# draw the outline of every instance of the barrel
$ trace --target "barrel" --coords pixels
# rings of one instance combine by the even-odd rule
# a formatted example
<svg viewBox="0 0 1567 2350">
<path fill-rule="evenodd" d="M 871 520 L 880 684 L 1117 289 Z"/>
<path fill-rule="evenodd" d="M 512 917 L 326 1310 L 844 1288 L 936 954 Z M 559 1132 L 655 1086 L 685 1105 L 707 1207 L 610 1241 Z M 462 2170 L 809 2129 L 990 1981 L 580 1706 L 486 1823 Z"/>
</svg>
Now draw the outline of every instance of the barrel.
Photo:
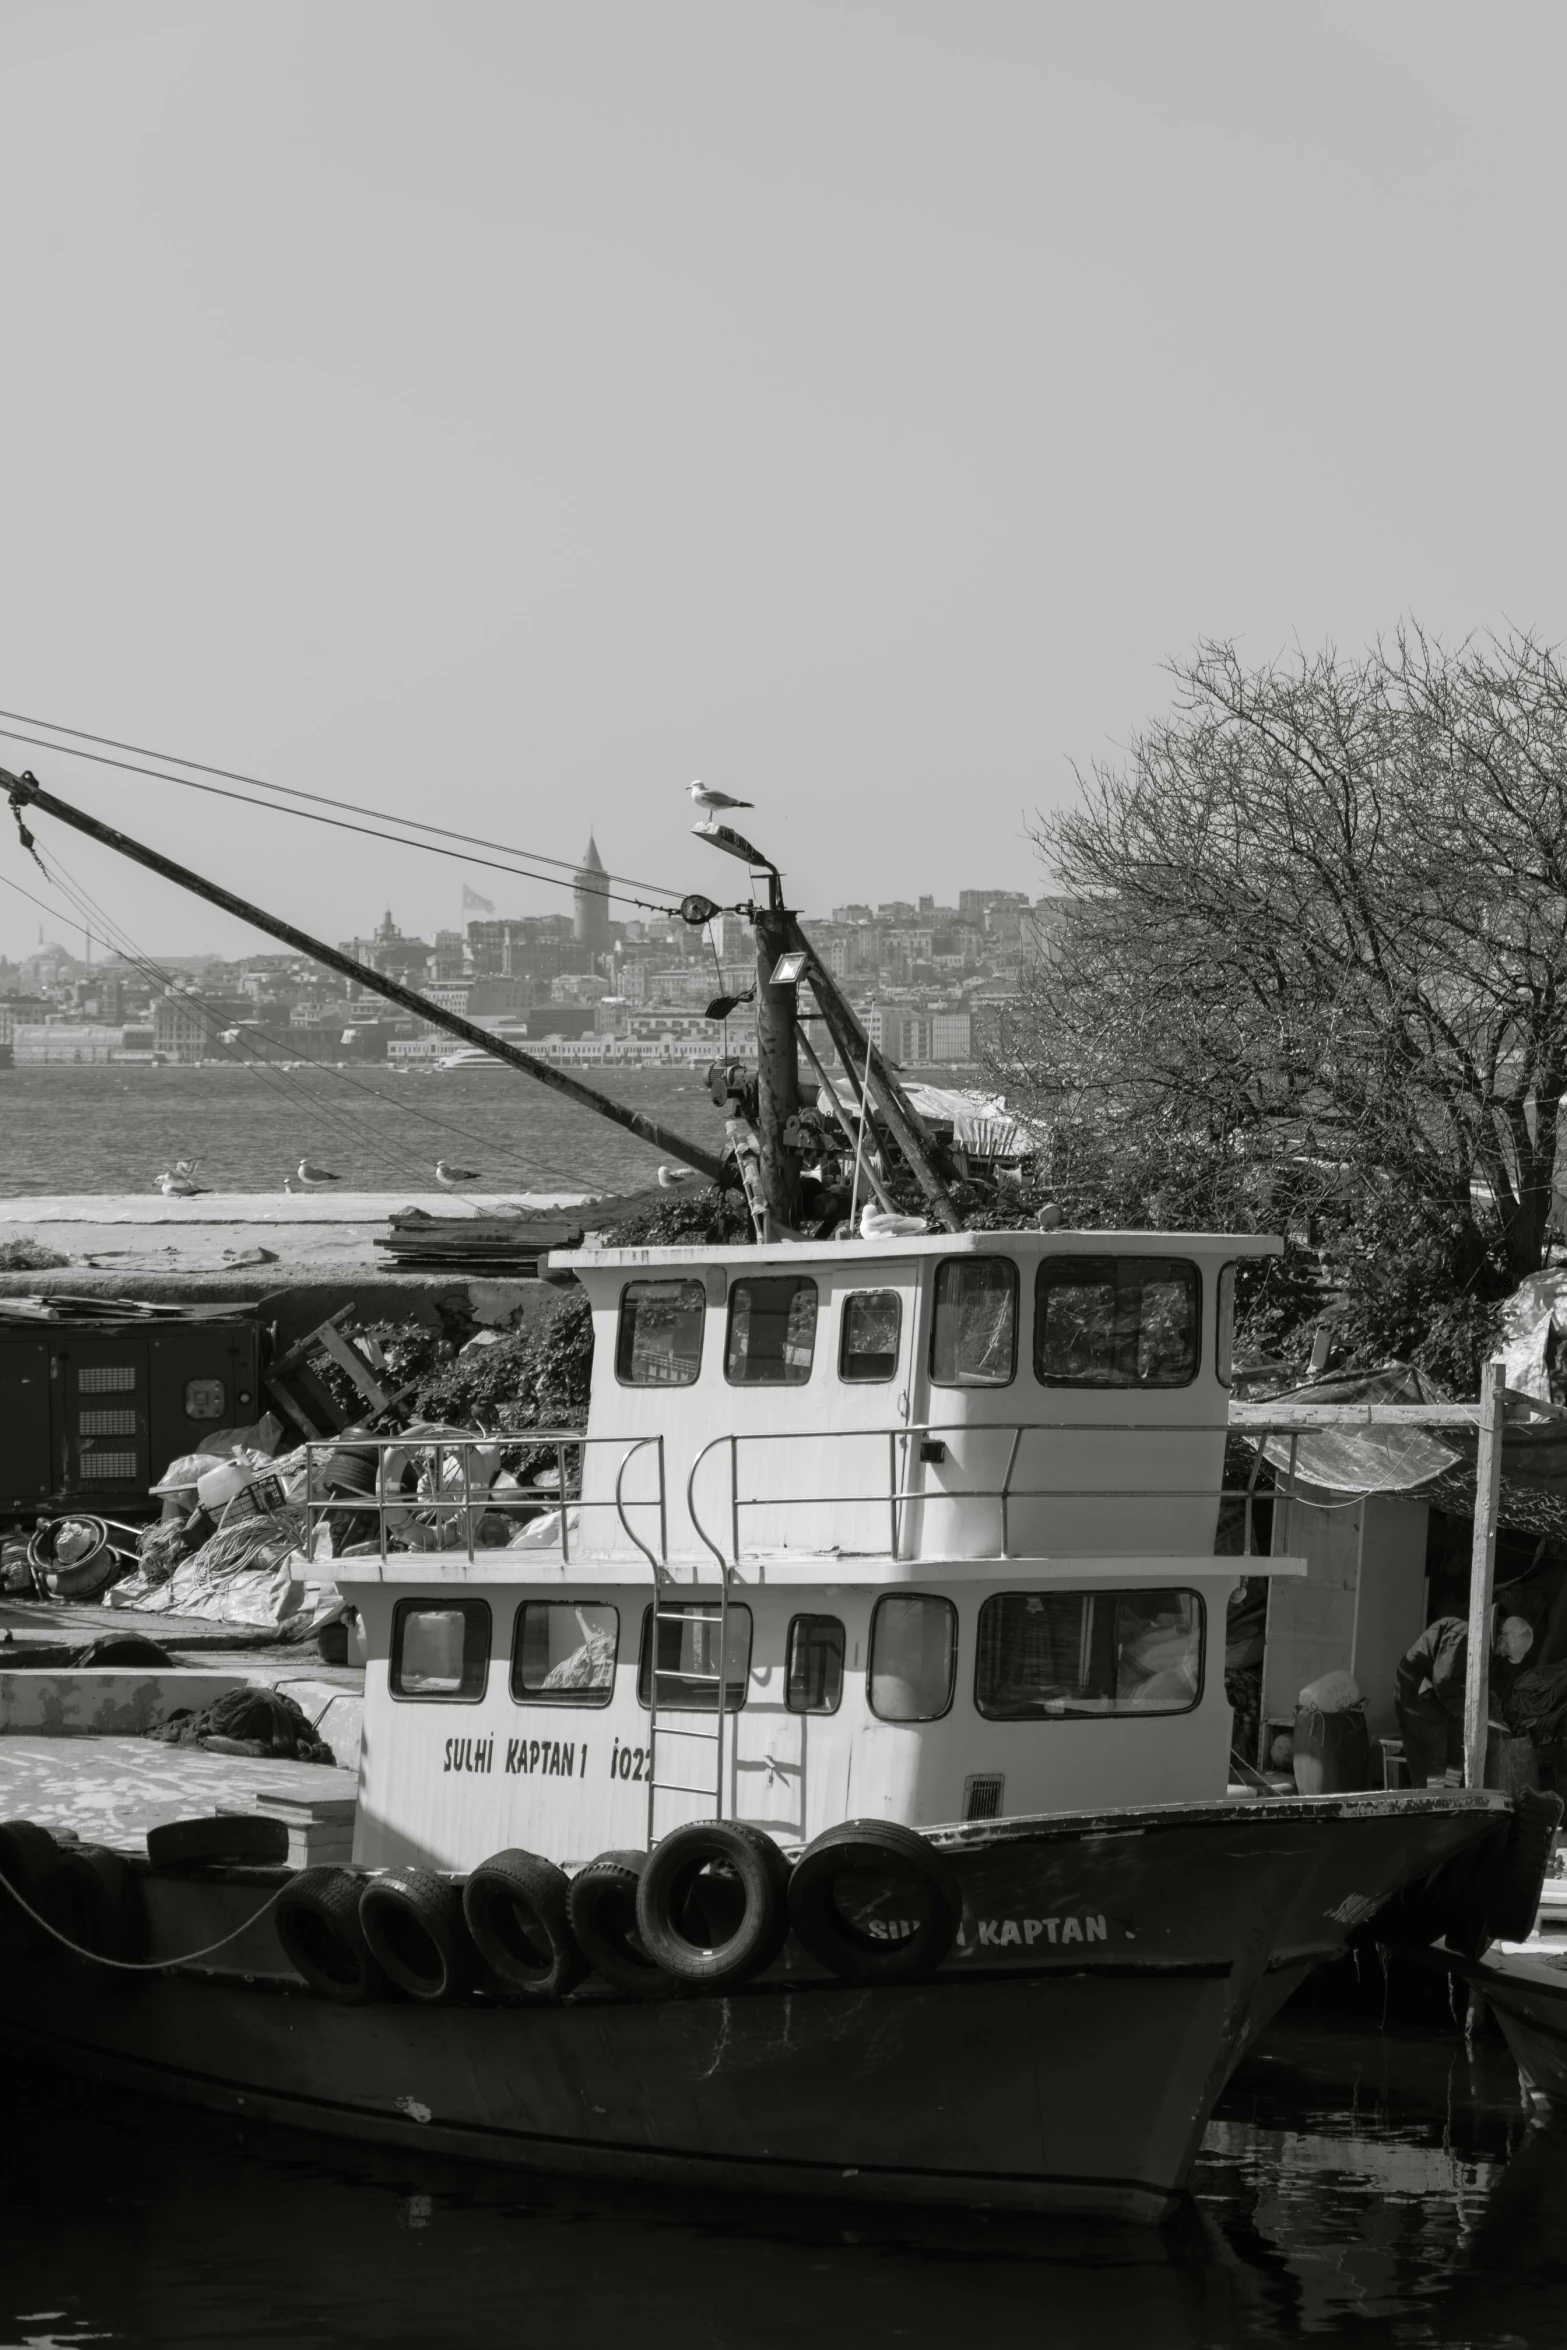
<svg viewBox="0 0 1567 2350">
<path fill-rule="evenodd" d="M 1314 1706 L 1300 1706 L 1295 1717 L 1293 1770 L 1297 1793 L 1303 1796 L 1330 1795 L 1364 1790 L 1371 1785 L 1370 1745 L 1364 1707 L 1326 1714 Z"/>
</svg>

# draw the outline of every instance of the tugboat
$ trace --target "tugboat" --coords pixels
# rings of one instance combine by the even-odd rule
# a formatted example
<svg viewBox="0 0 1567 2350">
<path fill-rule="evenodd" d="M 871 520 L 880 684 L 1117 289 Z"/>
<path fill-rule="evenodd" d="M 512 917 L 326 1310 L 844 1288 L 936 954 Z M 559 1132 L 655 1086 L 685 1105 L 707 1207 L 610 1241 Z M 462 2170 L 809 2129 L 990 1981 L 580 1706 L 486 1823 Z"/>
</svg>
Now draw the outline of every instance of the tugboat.
<svg viewBox="0 0 1567 2350">
<path fill-rule="evenodd" d="M 1301 1560 L 1215 1555 L 1225 1447 L 1235 1266 L 1279 1244 L 1237 1236 L 1021 1230 L 731 1246 L 576 1250 L 550 1261 L 586 1286 L 595 1332 L 588 1428 L 546 1436 L 546 1487 L 518 1481 L 493 1438 L 344 1438 L 312 1455 L 309 1546 L 355 1600 L 368 1642 L 364 1735 L 349 1859 L 289 1870 L 265 1820 L 216 1819 L 149 1834 L 147 1860 L 52 1846 L 41 1830 L 0 1829 L 0 1866 L 23 1907 L 0 1968 L 0 2024 L 16 2046 L 143 2091 L 333 2132 L 557 2173 L 803 2195 L 1165 2216 L 1231 2069 L 1305 1975 L 1403 1895 L 1435 1938 L 1449 1887 L 1481 1937 L 1491 1888 L 1519 1873 L 1511 1802 L 1481 1788 L 1250 1801 L 1229 1793 L 1224 1610 L 1239 1573 L 1299 1573 Z"/>
</svg>

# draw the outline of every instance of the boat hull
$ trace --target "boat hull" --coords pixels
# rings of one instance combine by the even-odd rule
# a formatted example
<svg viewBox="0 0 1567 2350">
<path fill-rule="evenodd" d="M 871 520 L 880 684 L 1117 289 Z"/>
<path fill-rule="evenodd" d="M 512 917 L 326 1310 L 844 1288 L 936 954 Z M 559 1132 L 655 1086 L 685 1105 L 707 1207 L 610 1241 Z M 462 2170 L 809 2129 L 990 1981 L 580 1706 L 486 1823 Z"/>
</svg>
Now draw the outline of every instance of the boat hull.
<svg viewBox="0 0 1567 2350">
<path fill-rule="evenodd" d="M 157 1973 L 111 1978 L 35 1959 L 0 1972 L 0 2029 L 16 2048 L 125 2087 L 342 2135 L 557 2173 L 819 2197 L 1162 2217 L 1182 2190 L 1209 2114 L 1234 2064 L 1305 1975 L 1399 1887 L 1506 1825 L 1500 1798 L 1463 1797 L 1175 1807 L 937 1832 L 965 1887 L 962 1937 L 940 1973 L 920 1986 L 854 1988 L 799 1958 L 744 1991 L 643 2004 L 589 1991 L 562 2005 L 335 2006 L 292 1982 L 265 1920 L 234 1946 L 234 1974 Z M 260 1905 L 267 1875 L 147 1884 L 157 1952 L 189 1949 Z"/>
<path fill-rule="evenodd" d="M 1490 2003 L 1524 2079 L 1535 2092 L 1553 2106 L 1567 2112 L 1567 1962 L 1559 1956 L 1507 1955 L 1485 1961 L 1469 1971 L 1468 1980 Z"/>
</svg>

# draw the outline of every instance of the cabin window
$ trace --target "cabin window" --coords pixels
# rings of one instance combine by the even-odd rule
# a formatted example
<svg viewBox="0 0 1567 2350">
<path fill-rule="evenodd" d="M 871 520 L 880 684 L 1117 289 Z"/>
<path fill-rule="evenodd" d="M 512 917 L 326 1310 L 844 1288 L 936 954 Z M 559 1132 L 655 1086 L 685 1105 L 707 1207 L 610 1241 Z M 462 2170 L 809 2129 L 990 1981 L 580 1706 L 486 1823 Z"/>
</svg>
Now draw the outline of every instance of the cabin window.
<svg viewBox="0 0 1567 2350">
<path fill-rule="evenodd" d="M 1022 1720 L 1184 1713 L 1196 1708 L 1202 1693 L 1205 1610 L 1201 1596 L 1190 1590 L 1159 1589 L 1087 1592 L 1004 1593 L 987 1600 L 979 1611 L 974 1696 L 978 1711 L 989 1719 Z"/>
<path fill-rule="evenodd" d="M 558 1601 L 524 1602 L 517 1613 L 511 1672 L 511 1695 L 519 1702 L 607 1706 L 613 1693 L 619 1622 L 618 1609 L 608 1604 Z"/>
<path fill-rule="evenodd" d="M 946 1259 L 937 1267 L 931 1349 L 931 1379 L 937 1385 L 963 1387 L 998 1387 L 1008 1385 L 1015 1376 L 1018 1278 L 1014 1262 L 1002 1257 L 978 1256 Z"/>
<path fill-rule="evenodd" d="M 844 1298 L 841 1321 L 839 1365 L 840 1378 L 850 1382 L 889 1382 L 896 1374 L 900 1347 L 902 1302 L 898 1292 L 884 1289 L 849 1294 Z"/>
<path fill-rule="evenodd" d="M 895 1594 L 879 1599 L 873 1616 L 870 1646 L 869 1696 L 872 1712 L 885 1721 L 906 1722 L 929 1720 L 945 1714 L 951 1705 L 955 1678 L 957 1639 L 956 1611 L 949 1600 L 929 1595 Z"/>
<path fill-rule="evenodd" d="M 617 1381 L 631 1386 L 683 1386 L 695 1383 L 700 1372 L 706 1299 L 704 1284 L 699 1280 L 633 1280 L 622 1291 L 615 1361 Z"/>
<path fill-rule="evenodd" d="M 786 1275 L 736 1279 L 731 1289 L 725 1378 L 732 1384 L 804 1384 L 812 1369 L 817 1312 L 817 1286 L 809 1277 Z"/>
<path fill-rule="evenodd" d="M 1223 1266 L 1218 1276 L 1216 1306 L 1215 1371 L 1219 1382 L 1227 1387 L 1232 1383 L 1236 1265 L 1230 1263 Z"/>
<path fill-rule="evenodd" d="M 787 1639 L 785 1693 L 786 1710 L 799 1714 L 836 1714 L 841 1701 L 845 1654 L 845 1627 L 839 1619 L 822 1615 L 796 1615 L 790 1622 Z"/>
<path fill-rule="evenodd" d="M 401 1601 L 395 1607 L 389 1676 L 392 1695 L 405 1699 L 476 1703 L 485 1696 L 491 1641 L 491 1611 L 485 1602 L 471 1599 Z"/>
<path fill-rule="evenodd" d="M 671 1603 L 660 1606 L 657 1705 L 662 1710 L 716 1711 L 719 1676 L 719 1610 L 715 1603 Z M 727 1650 L 723 1673 L 725 1712 L 736 1712 L 744 1703 L 751 1655 L 752 1618 L 749 1606 L 733 1602 L 727 1610 Z M 643 1706 L 649 1706 L 652 1674 L 652 1608 L 644 1610 L 637 1694 Z"/>
<path fill-rule="evenodd" d="M 1185 1386 L 1195 1378 L 1199 1359 L 1200 1279 L 1196 1265 L 1179 1259 L 1143 1255 L 1128 1257 L 1060 1255 L 1041 1260 L 1036 1279 L 1034 1358 L 1037 1377 L 1046 1385 L 1110 1388 L 1171 1388 Z"/>
</svg>

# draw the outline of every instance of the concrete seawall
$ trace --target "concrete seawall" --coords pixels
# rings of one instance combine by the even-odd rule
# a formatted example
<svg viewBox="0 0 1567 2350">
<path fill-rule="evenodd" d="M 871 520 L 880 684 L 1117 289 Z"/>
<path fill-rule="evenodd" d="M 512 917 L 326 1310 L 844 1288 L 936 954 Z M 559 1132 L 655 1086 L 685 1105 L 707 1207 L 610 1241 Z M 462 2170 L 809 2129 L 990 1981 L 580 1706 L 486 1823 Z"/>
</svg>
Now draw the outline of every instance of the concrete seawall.
<svg viewBox="0 0 1567 2350">
<path fill-rule="evenodd" d="M 0 1242 L 31 1242 L 69 1260 L 62 1268 L 0 1271 L 0 1301 L 8 1296 L 146 1298 L 162 1304 L 231 1304 L 263 1308 L 285 1344 L 346 1304 L 369 1320 L 415 1320 L 456 1332 L 505 1327 L 547 1309 L 552 1290 L 541 1280 L 446 1271 L 397 1270 L 376 1246 L 394 1214 L 414 1209 L 450 1220 L 513 1213 L 544 1218 L 571 1208 L 584 1219 L 619 1215 L 647 1195 L 583 1204 L 582 1195 L 542 1194 L 378 1193 L 337 1191 L 307 1194 L 212 1193 L 185 1200 L 134 1194 L 36 1195 L 0 1199 Z"/>
</svg>

